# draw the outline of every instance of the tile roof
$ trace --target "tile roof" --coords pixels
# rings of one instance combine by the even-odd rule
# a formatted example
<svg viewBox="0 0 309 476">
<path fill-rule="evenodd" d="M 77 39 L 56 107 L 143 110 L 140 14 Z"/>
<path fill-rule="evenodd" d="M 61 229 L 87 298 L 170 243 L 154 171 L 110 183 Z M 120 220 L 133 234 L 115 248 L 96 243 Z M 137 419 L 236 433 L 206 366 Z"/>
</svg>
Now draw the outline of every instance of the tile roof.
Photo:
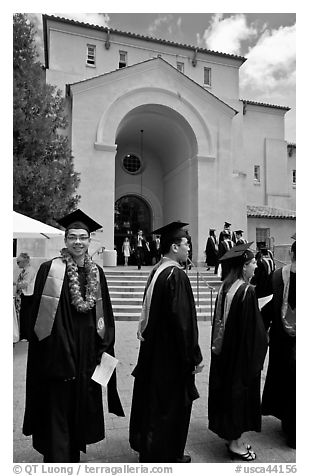
<svg viewBox="0 0 309 476">
<path fill-rule="evenodd" d="M 241 99 L 241 100 L 245 106 L 245 104 L 252 105 L 254 105 L 268 107 L 285 110 L 289 111 L 291 108 L 287 106 L 283 106 L 266 103 L 249 100 L 247 100 Z"/>
<path fill-rule="evenodd" d="M 296 211 L 261 205 L 247 205 L 247 217 L 264 218 L 289 219 L 296 219 Z"/>
</svg>

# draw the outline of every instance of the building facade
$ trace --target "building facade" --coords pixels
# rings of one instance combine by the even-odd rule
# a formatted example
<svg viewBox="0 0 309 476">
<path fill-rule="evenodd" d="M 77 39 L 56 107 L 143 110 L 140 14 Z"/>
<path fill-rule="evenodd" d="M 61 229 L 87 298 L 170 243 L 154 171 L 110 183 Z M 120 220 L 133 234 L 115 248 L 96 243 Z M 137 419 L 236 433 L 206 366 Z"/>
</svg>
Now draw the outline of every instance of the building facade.
<svg viewBox="0 0 309 476">
<path fill-rule="evenodd" d="M 68 131 L 75 163 L 75 170 L 80 173 L 80 207 L 103 225 L 103 231 L 96 234 L 96 238 L 111 254 L 116 246 L 119 252 L 124 236 L 133 234 L 141 227 L 148 236 L 152 230 L 178 219 L 188 223 L 193 245 L 193 261 L 204 261 L 205 242 L 210 228 L 221 230 L 224 222 L 229 221 L 234 229 L 242 228 L 247 239 L 255 242 L 265 235 L 276 244 L 289 243 L 295 228 L 296 146 L 286 142 L 284 136 L 284 117 L 289 108 L 239 99 L 239 70 L 245 58 L 120 31 L 51 16 L 43 15 L 46 81 L 60 88 L 65 96 L 70 126 Z M 258 216 L 252 216 L 250 206 L 259 207 Z"/>
</svg>

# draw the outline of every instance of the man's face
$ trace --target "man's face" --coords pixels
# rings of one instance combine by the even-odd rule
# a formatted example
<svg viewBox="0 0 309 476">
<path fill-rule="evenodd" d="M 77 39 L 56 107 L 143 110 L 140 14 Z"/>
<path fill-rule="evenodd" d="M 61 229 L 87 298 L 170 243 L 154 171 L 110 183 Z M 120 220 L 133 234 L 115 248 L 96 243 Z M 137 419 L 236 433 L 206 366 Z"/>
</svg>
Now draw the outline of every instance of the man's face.
<svg viewBox="0 0 309 476">
<path fill-rule="evenodd" d="M 180 244 L 176 244 L 176 245 L 178 248 L 176 255 L 176 260 L 180 263 L 184 263 L 187 261 L 189 250 L 189 245 L 188 241 L 186 237 L 183 237 L 181 240 Z"/>
<path fill-rule="evenodd" d="M 70 229 L 67 234 L 65 239 L 65 243 L 69 252 L 74 258 L 78 258 L 83 257 L 86 253 L 89 247 L 91 239 L 88 233 L 85 229 Z"/>
</svg>

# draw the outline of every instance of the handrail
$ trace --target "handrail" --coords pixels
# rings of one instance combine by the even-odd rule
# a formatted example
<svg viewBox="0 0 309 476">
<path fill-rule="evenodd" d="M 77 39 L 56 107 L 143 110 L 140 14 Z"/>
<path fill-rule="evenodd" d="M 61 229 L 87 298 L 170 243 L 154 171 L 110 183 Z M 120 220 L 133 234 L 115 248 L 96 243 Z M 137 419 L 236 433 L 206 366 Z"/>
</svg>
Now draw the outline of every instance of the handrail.
<svg viewBox="0 0 309 476">
<path fill-rule="evenodd" d="M 210 289 L 211 299 L 211 316 L 212 318 L 213 302 L 213 293 L 215 290 L 215 288 L 209 284 L 199 270 L 199 267 L 194 264 L 190 258 L 187 259 L 187 264 L 189 261 L 189 264 L 195 268 L 196 268 L 197 272 L 197 305 L 199 308 L 199 282 L 200 276 L 204 282 L 209 289 Z M 187 271 L 187 265 L 186 267 L 186 273 Z"/>
</svg>

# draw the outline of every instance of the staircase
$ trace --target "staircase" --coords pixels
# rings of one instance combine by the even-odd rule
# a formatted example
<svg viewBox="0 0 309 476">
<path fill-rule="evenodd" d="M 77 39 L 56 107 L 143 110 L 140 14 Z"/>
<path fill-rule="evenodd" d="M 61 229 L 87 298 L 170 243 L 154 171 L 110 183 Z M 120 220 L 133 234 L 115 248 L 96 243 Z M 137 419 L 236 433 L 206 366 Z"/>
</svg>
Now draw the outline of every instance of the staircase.
<svg viewBox="0 0 309 476">
<path fill-rule="evenodd" d="M 124 267 L 119 265 L 118 267 L 105 267 L 104 271 L 108 284 L 115 320 L 129 321 L 137 321 L 140 316 L 142 305 L 142 301 L 147 278 L 152 267 L 144 267 L 138 271 L 135 266 Z M 211 319 L 211 291 L 207 285 L 206 282 L 214 289 L 212 293 L 212 311 L 214 308 L 215 300 L 218 288 L 221 282 L 218 277 L 213 275 L 213 271 L 207 272 L 204 268 L 199 268 L 199 279 L 197 279 L 197 271 L 195 268 L 187 272 L 191 283 L 195 299 L 198 320 L 206 321 Z"/>
</svg>

